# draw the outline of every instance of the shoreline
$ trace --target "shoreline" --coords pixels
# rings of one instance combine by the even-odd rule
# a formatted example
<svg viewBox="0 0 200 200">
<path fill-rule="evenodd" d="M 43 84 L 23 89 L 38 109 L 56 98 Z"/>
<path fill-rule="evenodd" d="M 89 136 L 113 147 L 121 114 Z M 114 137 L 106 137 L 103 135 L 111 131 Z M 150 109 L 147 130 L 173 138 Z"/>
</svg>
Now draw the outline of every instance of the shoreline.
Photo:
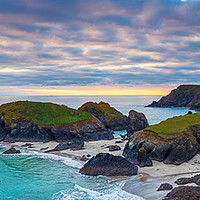
<svg viewBox="0 0 200 200">
<path fill-rule="evenodd" d="M 163 198 L 170 191 L 164 191 L 156 192 L 161 183 L 169 183 L 173 185 L 173 187 L 179 186 L 175 184 L 174 181 L 181 177 L 190 177 L 200 173 L 200 155 L 198 154 L 189 161 L 177 166 L 175 165 L 163 164 L 163 162 L 153 161 L 153 167 L 148 167 L 138 168 L 138 176 L 134 176 L 125 178 L 125 185 L 121 188 L 125 191 L 144 198 L 148 200 L 158 200 Z M 111 140 L 102 140 L 85 142 L 84 148 L 80 150 L 64 150 L 60 151 L 48 152 L 48 154 L 58 155 L 58 156 L 71 158 L 72 159 L 78 161 L 83 164 L 88 161 L 80 161 L 80 159 L 84 154 L 87 158 L 87 155 L 90 155 L 89 159 L 99 153 L 109 153 L 118 156 L 122 156 L 123 150 L 127 141 L 123 141 L 122 143 L 114 143 L 122 139 L 113 139 Z M 26 150 L 41 153 L 45 153 L 45 151 L 50 150 L 60 143 L 53 141 L 44 143 L 42 142 L 16 142 L 14 143 L 0 142 L 1 145 L 8 146 L 12 146 L 18 148 L 22 150 Z M 110 145 L 117 145 L 121 147 L 121 150 L 117 151 L 111 151 L 106 147 Z M 29 143 L 33 144 L 32 148 L 24 147 L 20 147 L 25 144 Z M 196 185 L 194 184 L 186 184 L 189 185 Z M 45 148 L 45 150 L 40 149 Z"/>
</svg>

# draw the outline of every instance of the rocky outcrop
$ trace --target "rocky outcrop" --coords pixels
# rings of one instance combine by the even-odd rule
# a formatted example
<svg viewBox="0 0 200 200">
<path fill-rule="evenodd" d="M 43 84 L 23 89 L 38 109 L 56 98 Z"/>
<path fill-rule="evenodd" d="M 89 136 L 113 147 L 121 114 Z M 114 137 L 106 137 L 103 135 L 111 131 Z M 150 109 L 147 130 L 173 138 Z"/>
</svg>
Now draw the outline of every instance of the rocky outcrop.
<svg viewBox="0 0 200 200">
<path fill-rule="evenodd" d="M 157 191 L 161 191 L 172 190 L 173 188 L 174 187 L 170 184 L 168 183 L 164 183 L 162 184 L 161 184 L 159 188 L 158 187 Z"/>
<path fill-rule="evenodd" d="M 180 178 L 175 181 L 176 184 L 178 185 L 182 185 L 190 183 L 194 183 L 198 185 L 200 185 L 200 174 L 198 175 L 196 175 L 190 178 Z"/>
<path fill-rule="evenodd" d="M 88 112 L 95 116 L 98 119 L 104 124 L 106 128 L 114 130 L 123 130 L 127 129 L 128 124 L 128 120 L 127 116 L 124 115 L 118 111 L 114 108 L 109 105 L 109 104 L 102 101 L 100 103 L 88 102 L 82 105 L 79 109 L 79 110 Z"/>
<path fill-rule="evenodd" d="M 149 126 L 149 124 L 144 114 L 143 113 L 139 113 L 133 110 L 132 109 L 129 113 L 128 120 L 128 125 L 127 132 L 128 136 L 132 135 L 135 131 L 143 130 L 145 128 Z"/>
<path fill-rule="evenodd" d="M 131 136 L 128 142 L 125 147 L 123 154 L 126 158 L 135 164 L 139 163 L 139 165 L 141 165 L 139 161 L 139 152 L 142 147 L 145 152 L 146 152 L 146 160 L 151 160 L 151 159 L 164 162 L 166 164 L 173 164 L 178 165 L 186 161 L 190 160 L 193 156 L 197 154 L 199 149 L 199 144 L 197 140 L 197 137 L 195 136 L 196 132 L 193 132 L 193 127 L 190 127 L 184 131 L 178 135 L 177 134 L 177 138 L 165 139 L 161 137 L 156 133 L 152 131 L 145 130 L 136 132 Z M 147 164 L 143 164 L 144 167 Z"/>
<path fill-rule="evenodd" d="M 83 174 L 93 176 L 101 175 L 112 176 L 129 176 L 136 175 L 138 170 L 137 166 L 134 165 L 124 158 L 120 156 L 116 156 L 106 153 L 100 153 L 90 159 L 80 170 L 80 173 Z"/>
<path fill-rule="evenodd" d="M 133 110 L 130 111 L 128 117 L 124 115 L 114 108 L 112 107 L 107 103 L 101 101 L 100 103 L 88 102 L 82 105 L 79 109 L 79 110 L 88 112 L 90 113 L 100 120 L 105 126 L 107 128 L 114 130 L 127 130 L 128 134 L 129 135 L 133 134 L 134 130 L 135 131 L 141 130 L 145 128 L 149 125 L 145 116 L 143 113 L 139 113 Z"/>
<path fill-rule="evenodd" d="M 117 151 L 121 150 L 121 147 L 117 145 L 110 145 L 109 147 L 108 145 L 109 151 Z"/>
<path fill-rule="evenodd" d="M 46 151 L 47 154 L 47 152 L 56 151 L 60 151 L 69 149 L 72 150 L 78 150 L 83 149 L 84 145 L 84 141 L 82 140 L 72 140 L 74 141 L 69 141 L 62 143 L 58 144 L 54 149 Z"/>
<path fill-rule="evenodd" d="M 174 188 L 171 192 L 166 195 L 166 197 L 162 200 L 199 200 L 200 198 L 200 187 L 188 186 L 179 186 L 181 187 Z"/>
<path fill-rule="evenodd" d="M 200 85 L 180 85 L 179 87 L 171 91 L 171 93 L 166 96 L 162 97 L 159 101 L 153 101 L 152 104 L 148 105 L 148 107 L 189 107 L 190 109 L 199 110 L 200 108 Z"/>
<path fill-rule="evenodd" d="M 2 153 L 5 154 L 19 154 L 20 152 L 20 150 L 17 150 L 13 147 L 11 147 L 11 148 L 7 150 L 4 152 Z"/>
<path fill-rule="evenodd" d="M 61 106 L 56 104 L 35 102 L 23 101 L 4 104 L 0 108 L 0 141 L 13 142 L 13 141 L 34 142 L 40 141 L 45 142 L 54 140 L 60 142 L 65 141 L 80 140 L 90 140 L 109 139 L 113 139 L 113 132 L 105 127 L 103 123 L 89 113 L 79 111 L 69 108 L 65 106 Z"/>
</svg>

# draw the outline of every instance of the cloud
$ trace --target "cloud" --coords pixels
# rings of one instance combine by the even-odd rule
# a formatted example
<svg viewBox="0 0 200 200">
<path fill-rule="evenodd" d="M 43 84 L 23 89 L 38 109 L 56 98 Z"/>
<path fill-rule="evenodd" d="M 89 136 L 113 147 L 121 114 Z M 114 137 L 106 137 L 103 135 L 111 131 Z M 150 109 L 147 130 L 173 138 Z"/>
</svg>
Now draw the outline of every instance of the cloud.
<svg viewBox="0 0 200 200">
<path fill-rule="evenodd" d="M 27 87 L 33 85 L 38 85 L 38 87 L 70 86 L 85 86 L 90 87 L 96 85 L 107 87 L 117 85 L 121 87 L 135 87 L 147 85 L 154 87 L 162 86 L 167 84 L 171 85 L 191 83 L 199 83 L 200 62 L 199 58 L 200 54 L 200 15 L 199 11 L 200 7 L 200 2 L 196 1 L 166 0 L 158 0 L 144 1 L 136 0 L 132 1 L 116 0 L 104 0 L 100 1 L 96 0 L 71 0 L 67 1 L 61 0 L 52 1 L 46 0 L 41 1 L 37 0 L 33 1 L 20 0 L 17 2 L 13 0 L 2 0 L 0 10 L 0 82 L 1 86 L 10 86 Z"/>
</svg>

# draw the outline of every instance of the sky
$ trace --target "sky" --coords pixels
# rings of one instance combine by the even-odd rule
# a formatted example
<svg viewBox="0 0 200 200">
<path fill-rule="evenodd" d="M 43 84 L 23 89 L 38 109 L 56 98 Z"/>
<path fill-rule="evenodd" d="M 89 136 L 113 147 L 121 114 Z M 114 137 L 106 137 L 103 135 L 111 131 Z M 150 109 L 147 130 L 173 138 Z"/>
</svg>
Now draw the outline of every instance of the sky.
<svg viewBox="0 0 200 200">
<path fill-rule="evenodd" d="M 200 66 L 200 1 L 194 0 L 99 0 L 0 0 L 0 95 L 143 95 L 164 95 L 181 84 L 199 84 Z"/>
</svg>

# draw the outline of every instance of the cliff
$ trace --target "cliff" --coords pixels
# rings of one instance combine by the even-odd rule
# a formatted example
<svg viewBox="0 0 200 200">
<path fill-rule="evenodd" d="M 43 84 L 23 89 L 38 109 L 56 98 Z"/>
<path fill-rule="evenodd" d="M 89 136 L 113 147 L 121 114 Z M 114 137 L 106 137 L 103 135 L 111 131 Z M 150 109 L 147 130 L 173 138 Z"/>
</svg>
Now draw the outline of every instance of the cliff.
<svg viewBox="0 0 200 200">
<path fill-rule="evenodd" d="M 199 110 L 200 108 L 200 85 L 180 85 L 179 87 L 171 91 L 168 95 L 163 97 L 158 101 L 153 101 L 152 104 L 148 105 L 148 107 L 189 107 L 190 109 Z"/>
<path fill-rule="evenodd" d="M 109 139 L 113 138 L 112 132 L 105 127 L 102 122 L 89 113 L 82 111 L 76 110 L 63 105 L 59 105 L 51 103 L 46 103 L 26 101 L 19 101 L 15 102 L 4 104 L 0 106 L 0 141 L 49 141 L 53 140 L 60 141 L 64 141 L 76 139 L 88 140 Z"/>
<path fill-rule="evenodd" d="M 200 113 L 194 113 L 196 114 L 187 115 L 168 119 L 156 125 L 150 126 L 141 131 L 135 132 L 130 138 L 125 148 L 123 153 L 126 158 L 134 163 L 138 163 L 138 156 L 141 149 L 146 152 L 148 159 L 152 159 L 154 160 L 161 161 L 167 164 L 175 164 L 177 165 L 189 160 L 198 153 L 200 145 Z"/>
<path fill-rule="evenodd" d="M 100 103 L 90 102 L 88 102 L 82 105 L 79 109 L 79 110 L 88 112 L 90 113 L 100 120 L 105 126 L 107 128 L 114 130 L 127 130 L 128 135 L 130 135 L 135 131 L 141 130 L 145 128 L 149 125 L 145 116 L 143 113 L 139 113 L 133 110 L 130 111 L 128 117 L 109 105 L 110 104 L 101 101 Z"/>
</svg>

